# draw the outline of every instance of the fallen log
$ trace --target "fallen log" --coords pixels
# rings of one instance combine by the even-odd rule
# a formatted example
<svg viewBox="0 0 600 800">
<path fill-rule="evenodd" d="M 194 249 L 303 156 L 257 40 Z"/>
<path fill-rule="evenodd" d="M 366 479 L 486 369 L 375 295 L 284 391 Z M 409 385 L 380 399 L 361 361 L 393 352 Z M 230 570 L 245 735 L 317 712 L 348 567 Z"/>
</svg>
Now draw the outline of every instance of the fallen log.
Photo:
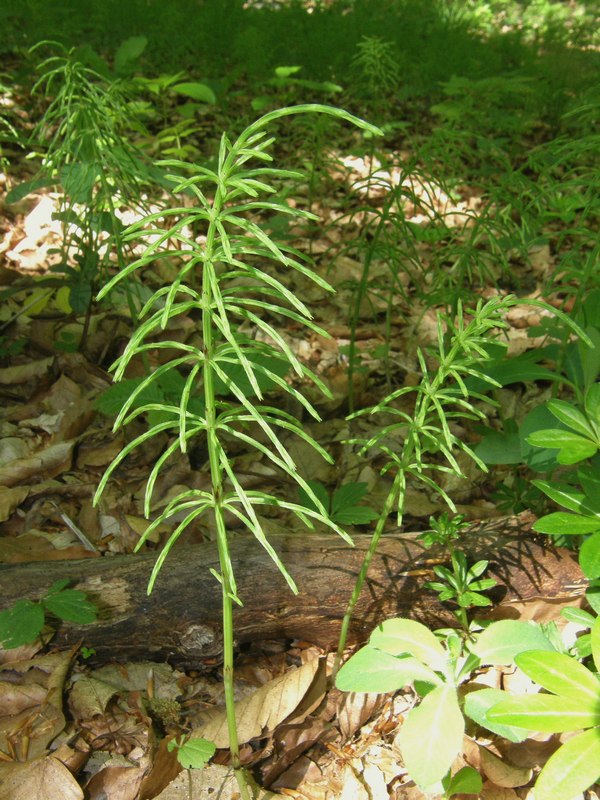
<svg viewBox="0 0 600 800">
<path fill-rule="evenodd" d="M 147 582 L 157 554 L 153 553 L 0 566 L 0 609 L 22 598 L 39 600 L 55 580 L 69 578 L 72 587 L 83 590 L 101 611 L 96 622 L 88 625 L 61 623 L 52 642 L 60 648 L 80 642 L 96 650 L 96 660 L 167 659 L 173 664 L 199 667 L 204 660 L 218 659 L 222 651 L 220 586 L 209 570 L 218 568 L 216 546 L 211 543 L 174 547 L 160 573 L 152 595 L 147 595 Z M 330 534 L 276 535 L 269 539 L 298 584 L 300 593 L 294 596 L 268 555 L 252 536 L 238 536 L 231 540 L 232 562 L 243 606 L 234 611 L 237 643 L 268 638 L 301 638 L 326 648 L 335 647 L 343 614 L 370 539 L 369 535 L 356 534 L 354 549 Z M 483 557 L 491 562 L 487 574 L 499 582 L 491 592 L 496 617 L 538 616 L 551 608 L 551 616 L 556 616 L 555 604 L 574 604 L 583 596 L 586 584 L 573 553 L 552 547 L 547 539 L 538 538 L 531 532 L 532 515 L 523 515 L 472 526 L 461 545 L 471 563 Z M 447 560 L 439 551 L 424 549 L 416 534 L 392 533 L 383 536 L 351 625 L 349 644 L 364 641 L 380 620 L 405 614 L 435 628 L 454 624 L 448 607 L 440 604 L 435 593 L 424 588 L 424 582 L 433 578 L 432 566 Z"/>
</svg>

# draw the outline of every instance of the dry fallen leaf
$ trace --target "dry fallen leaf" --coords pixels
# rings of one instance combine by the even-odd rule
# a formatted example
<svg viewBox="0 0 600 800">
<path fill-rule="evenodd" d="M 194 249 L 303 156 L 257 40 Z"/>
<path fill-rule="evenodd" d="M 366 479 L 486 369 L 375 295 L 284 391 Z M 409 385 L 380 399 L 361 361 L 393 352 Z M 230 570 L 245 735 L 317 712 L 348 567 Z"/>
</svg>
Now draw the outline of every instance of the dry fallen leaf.
<svg viewBox="0 0 600 800">
<path fill-rule="evenodd" d="M 483 786 L 480 796 L 481 800 L 519 800 L 519 795 L 511 788 L 501 787 L 496 785 L 490 781 L 486 781 Z"/>
<path fill-rule="evenodd" d="M 46 358 L 0 369 L 0 385 L 18 385 L 26 383 L 31 380 L 36 378 L 41 379 L 50 368 L 54 360 L 53 356 Z"/>
<path fill-rule="evenodd" d="M 72 440 L 51 445 L 27 457 L 18 459 L 0 466 L 0 484 L 9 487 L 15 486 L 21 483 L 26 483 L 28 479 L 35 477 L 37 481 L 43 477 L 52 477 L 70 469 L 75 441 Z"/>
<path fill-rule="evenodd" d="M 5 522 L 27 497 L 30 491 L 28 487 L 15 487 L 11 488 L 4 486 L 0 486 L 0 522 Z"/>
<path fill-rule="evenodd" d="M 213 797 L 217 800 L 237 800 L 239 796 L 238 784 L 231 768 L 214 764 L 210 764 L 200 770 L 186 770 L 182 772 L 157 796 L 155 800 L 188 800 L 188 798 L 209 798 Z M 290 800 L 288 797 L 259 788 L 255 792 L 255 800 Z"/>
<path fill-rule="evenodd" d="M 276 678 L 236 704 L 236 714 L 239 742 L 242 744 L 262 735 L 266 731 L 271 731 L 280 723 L 292 714 L 301 702 L 312 683 L 320 664 L 320 659 L 314 659 L 301 667 L 290 671 L 284 675 Z M 204 724 L 194 729 L 191 735 L 195 738 L 205 738 L 215 743 L 218 749 L 230 747 L 225 710 L 212 717 Z"/>
<path fill-rule="evenodd" d="M 480 757 L 481 769 L 490 780 L 495 784 L 502 787 L 511 788 L 523 786 L 529 782 L 533 774 L 531 769 L 514 766 L 495 755 L 484 747 L 480 747 Z"/>
<path fill-rule="evenodd" d="M 121 664 L 107 664 L 93 671 L 90 677 L 111 685 L 114 691 L 146 691 L 150 681 L 152 685 L 152 697 L 164 699 L 174 699 L 181 693 L 176 681 L 182 677 L 182 673 L 174 669 L 167 664 L 160 664 L 147 661 L 145 662 L 133 662 Z"/>
<path fill-rule="evenodd" d="M 341 790 L 338 796 L 340 800 L 371 800 L 370 794 L 362 780 L 358 776 L 356 771 L 350 763 L 346 763 L 342 769 L 342 773 L 340 777 L 341 781 Z"/>
<path fill-rule="evenodd" d="M 11 681 L 0 680 L 0 707 L 3 716 L 13 716 L 25 710 L 42 704 L 47 694 L 46 688 L 38 684 L 16 684 Z"/>
<path fill-rule="evenodd" d="M 0 667 L 3 691 L 0 691 L 0 750 L 5 753 L 15 752 L 22 760 L 40 757 L 45 754 L 46 748 L 64 728 L 65 720 L 62 710 L 62 699 L 64 683 L 72 658 L 72 653 L 65 652 L 39 656 L 28 661 L 6 663 Z M 16 687 L 22 687 L 21 695 L 17 696 Z"/>
<path fill-rule="evenodd" d="M 108 703 L 118 690 L 115 686 L 91 677 L 83 677 L 75 682 L 69 694 L 69 706 L 73 717 L 77 720 L 88 719 L 105 712 Z"/>
<path fill-rule="evenodd" d="M 83 800 L 84 794 L 70 771 L 58 760 L 51 756 L 39 758 L 32 762 L 20 763 L 0 764 L 0 800 L 65 800 Z"/>
<path fill-rule="evenodd" d="M 112 764 L 110 759 L 107 764 L 94 775 L 85 786 L 86 794 L 86 800 L 108 800 L 136 800 L 139 795 L 140 786 L 146 770 L 134 765 L 128 765 Z"/>
<path fill-rule="evenodd" d="M 345 741 L 349 740 L 360 727 L 371 717 L 374 712 L 381 704 L 383 696 L 376 693 L 365 693 L 347 692 L 339 695 L 337 706 L 337 715 L 338 725 Z"/>
<path fill-rule="evenodd" d="M 168 751 L 168 746 L 173 737 L 168 736 L 161 739 L 154 755 L 151 767 L 141 783 L 139 796 L 139 800 L 150 800 L 158 796 L 181 772 L 182 768 L 177 758 L 177 754 L 176 750 Z"/>
<path fill-rule="evenodd" d="M 97 553 L 90 551 L 80 544 L 59 548 L 54 547 L 48 536 L 33 532 L 29 532 L 13 538 L 5 537 L 0 539 L 0 563 L 17 563 L 37 561 L 62 560 L 95 557 Z"/>
</svg>

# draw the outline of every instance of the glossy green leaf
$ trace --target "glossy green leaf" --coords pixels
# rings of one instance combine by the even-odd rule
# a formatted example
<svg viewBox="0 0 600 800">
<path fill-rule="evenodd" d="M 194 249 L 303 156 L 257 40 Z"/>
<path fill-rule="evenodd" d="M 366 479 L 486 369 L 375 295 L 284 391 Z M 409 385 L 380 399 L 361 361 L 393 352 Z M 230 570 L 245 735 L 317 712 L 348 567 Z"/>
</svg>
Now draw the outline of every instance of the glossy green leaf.
<svg viewBox="0 0 600 800">
<path fill-rule="evenodd" d="M 462 593 L 458 601 L 460 606 L 463 608 L 478 607 L 485 607 L 491 605 L 492 601 L 485 596 L 473 591 L 468 590 Z"/>
<path fill-rule="evenodd" d="M 114 383 L 97 396 L 94 402 L 94 408 L 107 416 L 114 416 L 118 414 L 125 402 L 138 387 L 145 381 L 144 377 L 125 379 Z M 141 407 L 150 403 L 157 403 L 164 400 L 164 394 L 160 389 L 156 382 L 152 382 L 139 393 L 132 408 Z"/>
<path fill-rule="evenodd" d="M 587 611 L 574 607 L 569 607 L 561 610 L 561 616 L 567 620 L 583 627 L 591 628 L 595 621 L 596 617 Z"/>
<path fill-rule="evenodd" d="M 455 688 L 445 684 L 435 688 L 409 713 L 400 730 L 398 741 L 405 766 L 411 778 L 420 786 L 430 786 L 444 777 L 461 751 L 464 732 L 464 719 L 459 706 Z"/>
<path fill-rule="evenodd" d="M 375 510 L 368 507 L 357 505 L 367 492 L 369 487 L 363 482 L 350 482 L 339 487 L 333 494 L 330 502 L 328 497 L 324 503 L 326 507 L 330 507 L 331 519 L 341 525 L 353 525 L 366 524 L 379 518 L 379 514 Z"/>
<path fill-rule="evenodd" d="M 456 772 L 455 775 L 451 776 L 448 781 L 444 781 L 444 787 L 446 795 L 449 798 L 456 794 L 480 794 L 483 783 L 481 775 L 473 767 L 465 766 Z"/>
<path fill-rule="evenodd" d="M 504 430 L 487 429 L 483 432 L 482 439 L 474 449 L 477 456 L 483 460 L 485 464 L 517 464 L 522 462 L 522 453 L 518 428 L 514 420 L 505 420 L 504 425 Z"/>
<path fill-rule="evenodd" d="M 121 43 L 116 52 L 114 58 L 114 68 L 117 75 L 125 75 L 131 68 L 132 64 L 136 61 L 146 48 L 148 41 L 145 36 L 131 36 Z"/>
<path fill-rule="evenodd" d="M 287 359 L 280 356 L 274 348 L 272 353 L 262 353 L 250 352 L 246 354 L 253 372 L 257 385 L 262 392 L 268 392 L 276 388 L 276 383 L 262 370 L 267 370 L 277 376 L 283 377 L 290 371 L 290 365 Z M 232 383 L 236 385 L 244 395 L 255 397 L 256 395 L 246 372 L 241 364 L 233 364 L 217 357 L 217 361 Z M 226 385 L 219 377 L 214 378 L 215 394 L 227 396 L 232 394 L 230 386 Z"/>
<path fill-rule="evenodd" d="M 40 177 L 32 180 L 23 182 L 12 188 L 6 196 L 5 201 L 8 204 L 15 203 L 37 190 L 43 188 L 53 185 L 55 180 L 45 177 Z"/>
<path fill-rule="evenodd" d="M 596 614 L 600 615 L 600 578 L 598 580 L 591 582 L 586 592 L 585 598 L 587 602 Z"/>
<path fill-rule="evenodd" d="M 189 97 L 197 101 L 204 102 L 211 104 L 216 104 L 216 97 L 212 89 L 205 84 L 197 82 L 183 82 L 171 87 L 173 92 Z"/>
<path fill-rule="evenodd" d="M 470 692 L 466 696 L 464 702 L 464 713 L 471 719 L 481 726 L 498 735 L 512 742 L 521 742 L 529 735 L 523 729 L 501 724 L 488 718 L 487 711 L 492 707 L 507 698 L 507 693 L 499 689 L 489 688 Z"/>
<path fill-rule="evenodd" d="M 90 203 L 92 199 L 93 189 L 100 174 L 101 166 L 95 163 L 89 163 L 75 162 L 64 166 L 60 174 L 60 180 L 66 194 L 76 203 Z"/>
<path fill-rule="evenodd" d="M 441 669 L 447 664 L 448 656 L 443 646 L 434 634 L 424 625 L 416 621 L 404 618 L 397 618 L 384 621 L 372 633 L 369 641 L 372 646 L 391 654 L 396 655 L 408 653 L 434 669 Z"/>
<path fill-rule="evenodd" d="M 597 700 L 593 703 L 586 699 L 576 699 L 569 697 L 545 694 L 516 696 L 502 701 L 487 711 L 487 716 L 490 721 L 524 728 L 534 731 L 558 733 L 577 730 L 600 725 L 600 704 Z"/>
<path fill-rule="evenodd" d="M 92 285 L 90 281 L 83 279 L 72 284 L 71 283 L 68 302 L 71 308 L 75 313 L 80 314 L 86 313 L 92 301 Z"/>
<path fill-rule="evenodd" d="M 600 469 L 597 464 L 593 462 L 592 464 L 581 466 L 577 472 L 577 478 L 586 495 L 586 500 L 590 505 L 590 510 L 600 513 Z"/>
<path fill-rule="evenodd" d="M 587 516 L 565 512 L 556 512 L 542 517 L 532 526 L 535 531 L 540 533 L 562 535 L 581 535 L 594 532 L 600 529 L 600 516 L 596 517 Z"/>
<path fill-rule="evenodd" d="M 333 494 L 332 498 L 331 507 L 332 516 L 350 506 L 357 505 L 364 497 L 368 491 L 368 485 L 364 482 L 350 482 L 341 485 Z"/>
<path fill-rule="evenodd" d="M 472 651 L 479 657 L 482 664 L 509 665 L 513 663 L 516 655 L 521 652 L 528 650 L 541 650 L 554 651 L 552 644 L 537 625 L 515 620 L 503 620 L 493 623 L 481 633 Z"/>
<path fill-rule="evenodd" d="M 558 463 L 556 449 L 543 448 L 537 447 L 529 443 L 529 436 L 538 431 L 556 424 L 556 420 L 543 404 L 535 408 L 526 415 L 519 427 L 519 435 L 522 460 L 532 469 L 538 472 L 546 472 L 555 469 Z"/>
<path fill-rule="evenodd" d="M 547 407 L 555 417 L 564 424 L 584 437 L 589 437 L 595 434 L 585 415 L 571 404 L 560 400 L 552 400 L 547 403 Z"/>
<path fill-rule="evenodd" d="M 600 778 L 600 728 L 595 728 L 584 732 L 566 741 L 550 758 L 544 766 L 535 785 L 535 800 L 574 800 Z"/>
<path fill-rule="evenodd" d="M 591 346 L 580 340 L 574 344 L 581 367 L 581 381 L 578 374 L 575 382 L 586 387 L 590 387 L 594 385 L 594 381 L 597 381 L 600 375 L 600 331 L 597 326 L 597 321 L 600 317 L 596 314 L 594 309 L 588 319 L 594 319 L 595 325 L 588 325 L 586 329 L 586 333 L 591 341 Z M 592 420 L 597 420 L 597 414 L 586 407 L 586 411 Z M 581 307 L 584 308 L 586 303 L 584 302 Z"/>
<path fill-rule="evenodd" d="M 600 529 L 585 540 L 580 548 L 579 557 L 579 562 L 585 577 L 589 580 L 594 580 L 600 577 Z"/>
<path fill-rule="evenodd" d="M 325 510 L 329 512 L 330 504 L 330 498 L 326 488 L 320 481 L 309 480 L 307 483 L 310 488 Z M 310 509 L 317 510 L 317 506 L 314 501 L 304 489 L 300 488 L 298 492 L 300 503 Z"/>
<path fill-rule="evenodd" d="M 367 524 L 374 521 L 379 518 L 379 514 L 372 508 L 365 506 L 352 506 L 332 514 L 332 520 L 341 525 L 358 525 Z"/>
<path fill-rule="evenodd" d="M 600 616 L 598 616 L 595 621 L 591 629 L 591 645 L 592 655 L 596 669 L 600 674 Z"/>
<path fill-rule="evenodd" d="M 516 383 L 529 383 L 538 380 L 550 381 L 552 382 L 557 381 L 559 377 L 556 372 L 548 368 L 533 362 L 532 357 L 527 354 L 511 358 L 506 358 L 486 366 L 486 374 L 490 377 L 497 381 L 500 385 L 505 386 Z"/>
<path fill-rule="evenodd" d="M 600 702 L 600 680 L 573 657 L 558 652 L 538 651 L 527 651 L 516 656 L 515 661 L 518 667 L 529 677 L 549 692 L 566 697 L 582 700 L 588 699 L 590 703 Z"/>
<path fill-rule="evenodd" d="M 585 408 L 588 415 L 596 424 L 600 424 L 600 383 L 594 383 L 589 389 L 585 398 Z"/>
<path fill-rule="evenodd" d="M 413 657 L 395 656 L 367 645 L 352 656 L 340 669 L 336 678 L 336 687 L 343 691 L 368 692 L 394 692 L 417 680 L 436 685 L 441 682 L 439 677 L 429 668 Z"/>
<path fill-rule="evenodd" d="M 591 458 L 598 450 L 597 444 L 581 436 L 558 429 L 551 429 L 537 431 L 529 436 L 527 440 L 529 444 L 539 447 L 559 450 L 557 457 L 558 462 L 565 465 L 574 464 L 587 458 Z"/>
<path fill-rule="evenodd" d="M 581 492 L 573 491 L 572 487 L 557 483 L 541 480 L 533 480 L 532 483 L 545 494 L 556 503 L 576 513 L 585 513 L 584 505 L 585 499 L 585 495 Z"/>
</svg>

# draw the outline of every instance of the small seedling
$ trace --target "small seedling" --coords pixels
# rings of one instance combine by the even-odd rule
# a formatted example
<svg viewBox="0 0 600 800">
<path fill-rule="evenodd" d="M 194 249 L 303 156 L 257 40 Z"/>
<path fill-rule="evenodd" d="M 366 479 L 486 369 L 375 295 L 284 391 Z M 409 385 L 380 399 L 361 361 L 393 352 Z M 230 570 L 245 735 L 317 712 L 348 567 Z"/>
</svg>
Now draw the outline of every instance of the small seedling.
<svg viewBox="0 0 600 800">
<path fill-rule="evenodd" d="M 380 100 L 390 93 L 398 89 L 400 81 L 400 66 L 395 57 L 396 47 L 393 42 L 386 41 L 376 36 L 363 36 L 357 47 L 358 51 L 353 60 L 352 65 L 356 81 L 356 87 L 371 103 L 375 98 Z"/>
<path fill-rule="evenodd" d="M 424 546 L 428 549 L 435 545 L 453 550 L 453 542 L 460 538 L 464 531 L 470 526 L 463 515 L 452 515 L 447 512 L 444 512 L 437 517 L 431 516 L 429 519 L 430 529 L 419 535 L 419 540 L 423 542 Z"/>
<path fill-rule="evenodd" d="M 430 516 L 431 529 L 418 536 L 427 548 L 437 545 L 446 549 L 450 555 L 451 569 L 442 565 L 433 566 L 433 570 L 441 582 L 432 581 L 425 583 L 425 587 L 437 591 L 441 602 L 451 601 L 459 605 L 454 613 L 464 630 L 470 629 L 466 611 L 473 607 L 489 606 L 492 601 L 480 593 L 496 585 L 495 579 L 479 579 L 488 567 L 489 561 L 481 560 L 469 567 L 465 555 L 455 544 L 468 525 L 463 515 L 450 516 L 446 511 L 437 518 Z"/>
<path fill-rule="evenodd" d="M 180 764 L 186 769 L 201 769 L 212 757 L 216 751 L 216 747 L 214 743 L 206 739 L 200 738 L 190 738 L 183 736 L 179 740 L 173 739 L 167 743 L 167 749 L 170 753 L 177 749 L 177 758 Z"/>
<path fill-rule="evenodd" d="M 491 578 L 481 578 L 490 563 L 486 560 L 481 560 L 469 567 L 465 553 L 457 549 L 451 555 L 451 569 L 441 565 L 434 566 L 433 570 L 440 581 L 428 581 L 425 586 L 437 592 L 441 602 L 451 601 L 459 605 L 454 613 L 464 630 L 468 630 L 469 626 L 467 611 L 474 607 L 483 607 L 491 605 L 492 600 L 480 593 L 496 586 L 497 581 Z"/>
<path fill-rule="evenodd" d="M 26 599 L 19 600 L 13 606 L 0 612 L 0 644 L 7 649 L 12 649 L 35 641 L 44 628 L 46 615 L 49 614 L 62 620 L 86 625 L 95 621 L 98 611 L 97 607 L 87 599 L 85 593 L 78 590 L 66 588 L 69 582 L 66 578 L 55 582 L 45 595 L 37 602 Z"/>
</svg>

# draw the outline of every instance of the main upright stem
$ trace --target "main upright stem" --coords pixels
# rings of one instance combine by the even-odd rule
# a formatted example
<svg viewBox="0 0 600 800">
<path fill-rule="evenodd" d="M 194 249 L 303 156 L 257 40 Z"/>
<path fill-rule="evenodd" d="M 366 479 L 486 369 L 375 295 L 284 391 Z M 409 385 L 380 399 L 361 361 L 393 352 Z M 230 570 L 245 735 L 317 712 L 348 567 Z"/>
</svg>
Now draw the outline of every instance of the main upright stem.
<svg viewBox="0 0 600 800">
<path fill-rule="evenodd" d="M 213 361 L 215 352 L 213 313 L 213 293 L 216 282 L 213 254 L 216 231 L 215 224 L 211 219 L 207 233 L 202 279 L 202 317 L 204 366 L 203 373 L 207 441 L 213 498 L 222 591 L 223 655 L 223 683 L 231 760 L 242 800 L 251 800 L 248 784 L 240 764 L 234 693 L 234 655 L 233 600 L 236 595 L 235 581 L 232 572 L 223 506 L 223 468 L 221 462 L 221 447 L 217 433 L 216 397 L 214 383 Z M 213 203 L 214 218 L 218 217 L 224 201 L 221 186 L 218 186 Z"/>
</svg>

